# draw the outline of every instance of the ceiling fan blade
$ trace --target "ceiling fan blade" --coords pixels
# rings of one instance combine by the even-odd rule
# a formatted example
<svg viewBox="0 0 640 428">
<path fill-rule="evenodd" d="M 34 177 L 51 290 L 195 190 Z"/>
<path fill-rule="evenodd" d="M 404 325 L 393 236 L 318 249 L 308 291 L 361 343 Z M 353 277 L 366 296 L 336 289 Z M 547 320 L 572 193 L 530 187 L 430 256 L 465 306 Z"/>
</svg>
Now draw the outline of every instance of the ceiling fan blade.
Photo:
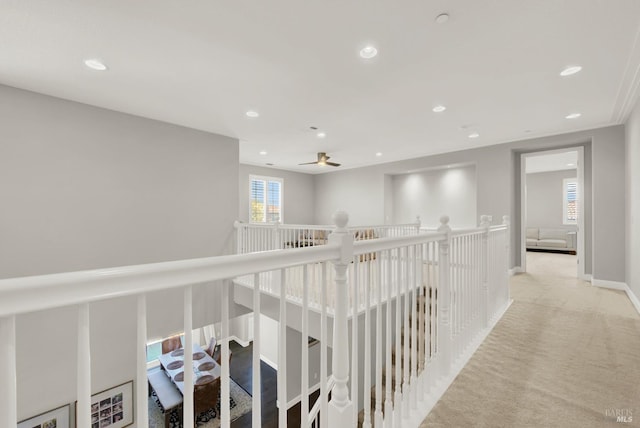
<svg viewBox="0 0 640 428">
<path fill-rule="evenodd" d="M 333 166 L 333 167 L 337 167 L 341 166 L 341 164 L 332 162 L 326 162 L 326 165 Z"/>
<path fill-rule="evenodd" d="M 315 162 L 301 163 L 297 165 L 307 165 L 318 164 L 318 163 L 316 160 Z"/>
</svg>

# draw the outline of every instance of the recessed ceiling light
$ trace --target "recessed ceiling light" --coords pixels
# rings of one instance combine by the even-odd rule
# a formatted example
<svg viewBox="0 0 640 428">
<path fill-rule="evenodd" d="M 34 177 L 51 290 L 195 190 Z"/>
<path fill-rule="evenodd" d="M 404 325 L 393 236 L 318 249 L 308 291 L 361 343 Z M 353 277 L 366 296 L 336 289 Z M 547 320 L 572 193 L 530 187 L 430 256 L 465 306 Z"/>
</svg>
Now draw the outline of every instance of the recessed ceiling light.
<svg viewBox="0 0 640 428">
<path fill-rule="evenodd" d="M 568 115 L 567 114 L 566 119 L 575 119 L 580 117 L 581 115 L 581 113 L 572 113 Z"/>
<path fill-rule="evenodd" d="M 443 24 L 447 22 L 449 19 L 449 15 L 446 13 L 442 13 L 436 17 L 435 22 L 439 24 Z"/>
<path fill-rule="evenodd" d="M 246 112 L 246 116 L 250 117 L 251 118 L 255 118 L 259 117 L 259 113 L 256 111 L 250 110 Z"/>
<path fill-rule="evenodd" d="M 260 151 L 259 154 L 265 156 L 263 155 L 267 155 L 267 151 Z"/>
<path fill-rule="evenodd" d="M 85 59 L 84 64 L 89 68 L 99 71 L 103 71 L 107 70 L 107 66 L 101 61 L 97 59 Z"/>
<path fill-rule="evenodd" d="M 568 163 L 567 165 L 568 167 L 572 167 L 576 165 L 573 163 Z"/>
<path fill-rule="evenodd" d="M 381 157 L 382 155 L 382 153 L 381 152 L 377 152 L 376 155 L 377 157 Z"/>
<path fill-rule="evenodd" d="M 481 134 L 475 132 L 470 134 L 469 133 L 468 138 L 474 139 L 479 137 L 480 135 Z"/>
<path fill-rule="evenodd" d="M 566 77 L 577 73 L 581 71 L 583 67 L 579 66 L 570 66 L 561 71 L 560 76 Z"/>
<path fill-rule="evenodd" d="M 324 138 L 326 137 L 326 133 L 322 132 L 319 132 L 316 134 L 318 138 Z"/>
<path fill-rule="evenodd" d="M 359 53 L 362 58 L 366 59 L 370 59 L 374 57 L 378 54 L 378 50 L 373 46 L 369 45 L 361 49 Z"/>
<path fill-rule="evenodd" d="M 436 113 L 442 112 L 446 110 L 446 107 L 442 105 L 439 105 L 432 108 L 433 112 L 438 112 Z"/>
</svg>

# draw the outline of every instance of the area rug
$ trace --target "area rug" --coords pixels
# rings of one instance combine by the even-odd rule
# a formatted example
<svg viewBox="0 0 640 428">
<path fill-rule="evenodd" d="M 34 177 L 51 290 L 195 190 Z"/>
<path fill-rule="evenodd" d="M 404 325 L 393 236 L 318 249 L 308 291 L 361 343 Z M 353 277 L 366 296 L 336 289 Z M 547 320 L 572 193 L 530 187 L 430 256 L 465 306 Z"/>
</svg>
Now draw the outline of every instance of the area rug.
<svg viewBox="0 0 640 428">
<path fill-rule="evenodd" d="M 230 402 L 231 406 L 230 413 L 230 419 L 232 421 L 251 411 L 252 407 L 252 397 L 232 379 L 230 381 Z M 149 428 L 169 428 L 165 426 L 163 413 L 155 395 L 154 393 L 148 400 L 149 420 Z M 221 423 L 220 416 L 220 401 L 219 399 L 216 408 L 197 416 L 196 426 L 202 428 L 215 428 L 219 427 Z M 182 426 L 182 417 L 181 410 L 173 411 L 170 417 L 170 428 L 181 428 Z"/>
</svg>

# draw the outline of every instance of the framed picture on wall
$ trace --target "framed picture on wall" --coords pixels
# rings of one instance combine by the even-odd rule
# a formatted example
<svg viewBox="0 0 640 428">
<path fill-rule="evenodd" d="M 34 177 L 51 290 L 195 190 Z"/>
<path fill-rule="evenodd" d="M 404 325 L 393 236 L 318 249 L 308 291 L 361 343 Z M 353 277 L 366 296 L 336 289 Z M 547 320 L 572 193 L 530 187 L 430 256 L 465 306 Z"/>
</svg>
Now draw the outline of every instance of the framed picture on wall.
<svg viewBox="0 0 640 428">
<path fill-rule="evenodd" d="M 133 381 L 129 381 L 91 396 L 91 428 L 122 428 L 133 424 Z M 77 414 L 77 400 L 76 402 L 76 416 Z"/>
<path fill-rule="evenodd" d="M 17 428 L 70 428 L 70 404 L 68 404 L 58 408 L 41 414 L 18 423 Z"/>
</svg>

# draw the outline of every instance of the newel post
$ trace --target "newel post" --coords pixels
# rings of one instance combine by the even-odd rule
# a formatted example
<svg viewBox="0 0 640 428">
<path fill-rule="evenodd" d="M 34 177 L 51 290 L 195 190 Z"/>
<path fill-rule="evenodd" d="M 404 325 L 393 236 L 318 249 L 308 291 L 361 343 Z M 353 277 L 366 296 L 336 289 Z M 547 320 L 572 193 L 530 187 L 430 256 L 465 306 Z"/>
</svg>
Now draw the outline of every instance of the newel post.
<svg viewBox="0 0 640 428">
<path fill-rule="evenodd" d="M 449 216 L 443 215 L 440 220 L 441 224 L 438 229 L 438 232 L 445 233 L 445 238 L 439 242 L 439 284 L 437 298 L 438 313 L 437 314 L 438 324 L 437 349 L 439 356 L 440 375 L 446 377 L 449 373 L 451 365 L 451 351 L 450 292 L 450 263 L 449 254 L 451 239 L 451 229 L 448 224 L 449 220 Z"/>
<path fill-rule="evenodd" d="M 352 425 L 353 412 L 348 385 L 349 375 L 349 355 L 348 324 L 347 320 L 349 296 L 347 278 L 347 269 L 353 257 L 353 238 L 346 228 L 348 221 L 348 214 L 343 211 L 339 211 L 334 214 L 333 218 L 336 228 L 329 237 L 329 244 L 338 244 L 341 248 L 341 254 L 339 259 L 334 261 L 336 299 L 333 332 L 333 356 L 332 363 L 335 385 L 332 390 L 332 395 L 329 403 L 328 426 L 336 428 L 341 427 L 348 427 Z"/>
<path fill-rule="evenodd" d="M 421 219 L 419 215 L 417 215 L 416 218 L 416 233 L 418 234 L 420 233 L 421 223 Z"/>
<path fill-rule="evenodd" d="M 486 329 L 489 325 L 489 298 L 488 283 L 489 259 L 488 255 L 489 251 L 489 242 L 488 238 L 490 225 L 489 216 L 485 215 L 481 215 L 480 226 L 482 229 L 483 227 L 481 254 L 482 295 L 482 309 L 483 325 Z"/>
<path fill-rule="evenodd" d="M 284 248 L 282 247 L 280 236 L 280 224 L 282 224 L 278 221 L 274 222 L 274 226 L 272 230 L 273 235 L 272 238 L 273 247 L 272 249 L 276 250 Z"/>
<path fill-rule="evenodd" d="M 243 247 L 244 239 L 244 231 L 245 229 L 240 221 L 236 220 L 235 222 L 234 220 L 234 227 L 236 231 L 236 245 L 235 254 L 242 254 L 245 252 Z"/>
</svg>

